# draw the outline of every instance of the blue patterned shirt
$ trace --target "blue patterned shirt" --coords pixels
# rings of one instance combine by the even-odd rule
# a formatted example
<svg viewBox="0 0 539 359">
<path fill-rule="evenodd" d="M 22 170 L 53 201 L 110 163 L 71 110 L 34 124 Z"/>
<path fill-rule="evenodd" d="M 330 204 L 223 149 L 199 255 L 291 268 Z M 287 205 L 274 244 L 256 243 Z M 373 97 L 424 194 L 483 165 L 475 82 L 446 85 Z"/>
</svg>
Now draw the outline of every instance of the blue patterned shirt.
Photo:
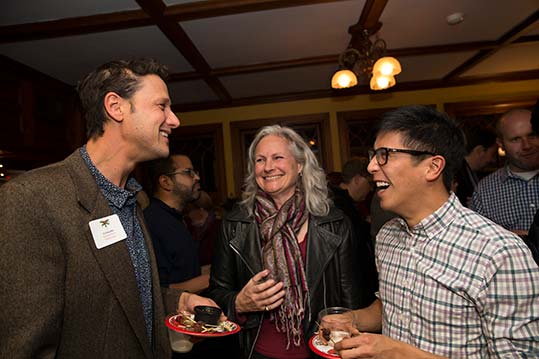
<svg viewBox="0 0 539 359">
<path fill-rule="evenodd" d="M 80 150 L 82 157 L 96 180 L 97 184 L 103 195 L 107 200 L 112 211 L 119 216 L 120 221 L 127 235 L 126 241 L 125 241 L 134 269 L 148 335 L 151 344 L 153 324 L 153 305 L 151 272 L 149 254 L 145 244 L 144 237 L 140 224 L 136 215 L 136 195 L 142 188 L 138 182 L 132 177 L 128 179 L 125 189 L 119 187 L 110 182 L 95 166 L 87 153 L 86 146 L 82 146 Z"/>
<path fill-rule="evenodd" d="M 380 289 L 379 295 L 383 305 L 383 334 L 412 345 L 428 352 L 452 358 L 480 359 L 489 358 L 539 358 L 539 269 L 533 260 L 529 250 L 519 237 L 463 206 L 452 192 L 448 201 L 439 209 L 411 229 L 402 218 L 391 219 L 381 230 L 376 239 L 376 258 L 379 271 Z"/>
<path fill-rule="evenodd" d="M 539 176 L 535 176 L 528 181 L 514 175 L 506 167 L 500 169 L 481 180 L 478 185 L 472 197 L 471 209 L 509 230 L 524 230 L 528 231 L 533 221 L 534 216 L 539 207 Z"/>
</svg>

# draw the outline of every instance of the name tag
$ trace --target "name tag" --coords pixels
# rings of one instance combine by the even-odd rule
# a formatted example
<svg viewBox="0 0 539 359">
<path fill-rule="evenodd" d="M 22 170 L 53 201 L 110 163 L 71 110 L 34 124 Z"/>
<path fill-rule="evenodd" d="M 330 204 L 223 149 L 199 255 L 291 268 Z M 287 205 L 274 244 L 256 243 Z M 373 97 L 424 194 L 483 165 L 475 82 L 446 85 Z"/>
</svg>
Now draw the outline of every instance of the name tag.
<svg viewBox="0 0 539 359">
<path fill-rule="evenodd" d="M 94 220 L 89 222 L 89 226 L 96 246 L 99 249 L 103 248 L 110 245 L 118 242 L 128 237 L 123 227 L 117 214 L 113 215 Z"/>
</svg>

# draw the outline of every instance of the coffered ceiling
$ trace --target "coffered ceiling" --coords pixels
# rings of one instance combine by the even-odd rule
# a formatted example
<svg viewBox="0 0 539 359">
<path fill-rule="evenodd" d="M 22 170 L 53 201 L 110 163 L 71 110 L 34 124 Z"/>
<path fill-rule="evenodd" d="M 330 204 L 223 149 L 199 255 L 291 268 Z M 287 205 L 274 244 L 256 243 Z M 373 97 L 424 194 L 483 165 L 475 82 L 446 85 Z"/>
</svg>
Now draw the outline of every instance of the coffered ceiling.
<svg viewBox="0 0 539 359">
<path fill-rule="evenodd" d="M 484 82 L 539 78 L 539 12 L 537 0 L 266 0 L 225 0 L 203 1 L 175 0 L 5 0 L 0 7 L 0 60 L 32 69 L 71 87 L 85 74 L 104 62 L 117 58 L 154 57 L 169 67 L 171 73 L 170 92 L 177 111 L 185 111 L 297 99 L 336 96 L 371 92 L 365 84 L 349 90 L 330 90 L 330 78 L 338 66 L 338 57 L 352 39 L 347 28 L 357 23 L 367 28 L 381 27 L 376 34 L 387 42 L 387 54 L 400 59 L 404 71 L 397 77 L 397 86 L 385 91 L 399 91 Z M 456 12 L 464 13 L 464 21 L 457 25 L 448 25 L 445 17 Z"/>
</svg>

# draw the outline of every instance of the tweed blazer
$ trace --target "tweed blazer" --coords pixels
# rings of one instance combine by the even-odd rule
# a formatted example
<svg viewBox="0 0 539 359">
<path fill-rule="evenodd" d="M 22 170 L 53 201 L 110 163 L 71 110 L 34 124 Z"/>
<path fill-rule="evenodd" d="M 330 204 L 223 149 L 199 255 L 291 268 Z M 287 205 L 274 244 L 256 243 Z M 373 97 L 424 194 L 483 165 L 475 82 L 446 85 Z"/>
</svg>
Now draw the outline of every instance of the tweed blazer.
<svg viewBox="0 0 539 359">
<path fill-rule="evenodd" d="M 153 249 L 139 206 L 137 211 L 150 257 L 153 288 L 153 346 L 148 339 L 133 266 L 124 240 L 98 250 L 89 229 L 89 221 L 113 214 L 78 150 L 61 162 L 26 173 L 0 187 L 0 358 L 170 358 L 171 352 L 164 320 L 165 311 Z M 178 292 L 169 293 L 168 299 L 177 298 Z"/>
</svg>

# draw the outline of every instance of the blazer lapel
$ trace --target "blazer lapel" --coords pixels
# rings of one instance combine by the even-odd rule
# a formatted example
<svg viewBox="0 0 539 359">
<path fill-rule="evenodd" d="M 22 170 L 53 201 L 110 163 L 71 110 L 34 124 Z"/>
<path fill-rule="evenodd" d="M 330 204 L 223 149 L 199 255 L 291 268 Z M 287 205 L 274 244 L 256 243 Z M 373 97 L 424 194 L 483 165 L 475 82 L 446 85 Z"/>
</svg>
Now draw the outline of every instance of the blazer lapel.
<svg viewBox="0 0 539 359">
<path fill-rule="evenodd" d="M 97 249 L 88 225 L 85 230 L 87 240 L 96 260 L 108 282 L 111 289 L 121 306 L 147 357 L 152 358 L 152 354 L 145 325 L 143 311 L 132 263 L 125 241 L 121 241 L 101 249 Z M 88 213 L 87 222 L 113 214 L 88 168 L 78 150 L 66 160 L 74 185 L 77 190 L 78 201 Z"/>
</svg>

